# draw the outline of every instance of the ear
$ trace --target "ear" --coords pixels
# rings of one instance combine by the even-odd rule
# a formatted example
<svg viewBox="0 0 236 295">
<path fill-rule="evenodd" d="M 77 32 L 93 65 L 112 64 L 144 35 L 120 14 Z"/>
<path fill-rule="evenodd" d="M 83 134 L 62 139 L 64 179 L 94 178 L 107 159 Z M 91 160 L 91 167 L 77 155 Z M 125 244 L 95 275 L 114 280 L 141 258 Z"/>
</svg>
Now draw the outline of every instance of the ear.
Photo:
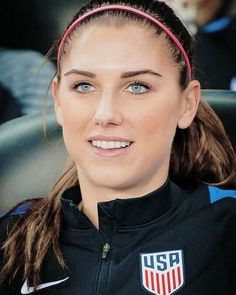
<svg viewBox="0 0 236 295">
<path fill-rule="evenodd" d="M 56 78 L 55 76 L 52 82 L 52 88 L 51 86 L 52 91 L 52 95 L 54 99 L 54 108 L 56 116 L 57 121 L 59 125 L 62 125 L 62 114 L 60 100 L 58 91 L 59 87 L 59 84 L 57 76 Z"/>
<path fill-rule="evenodd" d="M 180 117 L 178 122 L 178 126 L 181 130 L 182 129 L 188 128 L 191 124 L 197 112 L 198 107 L 201 97 L 201 89 L 199 81 L 195 80 L 191 81 L 190 81 L 188 86 L 184 91 L 181 103 L 181 112 Z"/>
</svg>

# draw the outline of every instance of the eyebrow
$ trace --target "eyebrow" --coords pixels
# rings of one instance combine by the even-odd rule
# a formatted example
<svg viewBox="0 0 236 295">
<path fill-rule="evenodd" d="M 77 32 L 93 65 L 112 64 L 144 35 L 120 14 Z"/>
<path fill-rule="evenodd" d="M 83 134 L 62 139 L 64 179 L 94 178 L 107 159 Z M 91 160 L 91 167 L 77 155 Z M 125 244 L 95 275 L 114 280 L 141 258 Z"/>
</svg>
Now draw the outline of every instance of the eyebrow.
<svg viewBox="0 0 236 295">
<path fill-rule="evenodd" d="M 162 77 L 162 75 L 149 69 L 143 69 L 145 70 L 132 71 L 124 72 L 121 74 L 121 78 L 129 78 L 134 77 L 139 75 L 148 74 L 154 75 L 160 77 Z M 96 76 L 97 75 L 91 72 L 85 71 L 83 70 L 73 69 L 64 74 L 64 76 L 67 76 L 73 74 L 77 74 L 85 76 L 91 78 L 95 78 Z"/>
<path fill-rule="evenodd" d="M 95 78 L 96 76 L 95 74 L 90 72 L 76 69 L 73 69 L 64 74 L 64 76 L 67 76 L 73 74 L 77 74 L 85 76 L 91 78 Z"/>
<path fill-rule="evenodd" d="M 133 71 L 125 72 L 121 74 L 121 78 L 128 78 L 144 74 L 150 74 L 160 77 L 162 77 L 162 75 L 149 69 L 143 69 L 145 70 Z"/>
</svg>

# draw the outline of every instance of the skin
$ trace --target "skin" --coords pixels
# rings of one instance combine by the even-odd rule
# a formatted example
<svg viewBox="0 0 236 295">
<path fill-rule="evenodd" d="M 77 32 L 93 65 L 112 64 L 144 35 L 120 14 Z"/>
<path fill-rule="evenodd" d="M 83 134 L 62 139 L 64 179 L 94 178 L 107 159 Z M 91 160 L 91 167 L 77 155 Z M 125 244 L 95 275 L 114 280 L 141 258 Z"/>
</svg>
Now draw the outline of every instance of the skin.
<svg viewBox="0 0 236 295">
<path fill-rule="evenodd" d="M 99 227 L 97 212 L 97 202 L 108 201 L 117 198 L 130 198 L 144 195 L 162 186 L 167 181 L 171 149 L 176 127 L 187 128 L 191 123 L 196 113 L 200 97 L 200 87 L 198 81 L 191 81 L 185 91 L 181 91 L 178 83 L 179 79 L 178 68 L 168 53 L 166 39 L 162 36 L 156 37 L 152 28 L 148 29 L 138 25 L 128 24 L 120 28 L 98 25 L 91 25 L 81 32 L 76 33 L 61 64 L 61 79 L 59 83 L 56 77 L 52 86 L 56 114 L 58 122 L 62 127 L 65 143 L 72 158 L 76 163 L 81 190 L 83 211 L 90 219 L 95 226 Z M 122 149 L 104 150 L 92 146 L 90 138 L 113 140 L 119 138 L 123 140 L 132 142 L 129 147 Z M 154 73 L 139 73 L 131 77 L 123 74 L 148 69 Z M 85 71 L 91 73 L 82 73 L 77 71 Z"/>
</svg>

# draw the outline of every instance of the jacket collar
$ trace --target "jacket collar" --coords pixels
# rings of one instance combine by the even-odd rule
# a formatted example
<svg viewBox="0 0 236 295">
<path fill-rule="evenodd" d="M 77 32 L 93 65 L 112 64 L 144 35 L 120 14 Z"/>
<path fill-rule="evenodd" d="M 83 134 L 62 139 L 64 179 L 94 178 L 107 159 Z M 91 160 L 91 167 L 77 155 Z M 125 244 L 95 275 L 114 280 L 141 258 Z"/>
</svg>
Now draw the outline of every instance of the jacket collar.
<svg viewBox="0 0 236 295">
<path fill-rule="evenodd" d="M 126 199 L 117 199 L 110 201 L 98 203 L 99 224 L 102 225 L 110 221 L 116 224 L 116 227 L 134 227 L 143 225 L 152 221 L 160 217 L 164 214 L 177 202 L 181 201 L 184 195 L 183 191 L 172 182 L 169 179 L 163 186 L 148 194 L 143 196 Z M 92 225 L 88 218 L 78 209 L 78 205 L 81 200 L 81 195 L 79 186 L 77 185 L 66 190 L 63 194 L 61 198 L 62 209 L 64 224 L 72 228 L 87 229 L 91 228 Z"/>
</svg>

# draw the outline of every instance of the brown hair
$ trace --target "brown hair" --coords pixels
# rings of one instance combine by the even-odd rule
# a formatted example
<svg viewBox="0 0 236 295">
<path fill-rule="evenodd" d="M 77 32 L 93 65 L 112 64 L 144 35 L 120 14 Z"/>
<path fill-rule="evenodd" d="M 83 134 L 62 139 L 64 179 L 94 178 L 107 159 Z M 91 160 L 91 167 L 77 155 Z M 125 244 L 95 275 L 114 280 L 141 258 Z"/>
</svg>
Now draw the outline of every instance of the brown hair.
<svg viewBox="0 0 236 295">
<path fill-rule="evenodd" d="M 40 270 L 45 257 L 49 250 L 53 250 L 61 267 L 65 266 L 59 243 L 61 216 L 61 210 L 60 197 L 63 191 L 73 185 L 78 183 L 76 168 L 74 162 L 70 161 L 63 174 L 56 184 L 51 192 L 45 197 L 41 199 L 33 200 L 28 211 L 13 227 L 9 234 L 7 239 L 2 248 L 4 252 L 4 265 L 0 272 L 0 281 L 11 280 L 20 277 L 24 279 L 28 279 L 29 284 L 36 287 L 40 281 Z M 195 118 L 190 127 L 184 130 L 177 129 L 173 144 L 170 167 L 170 178 L 179 185 L 186 189 L 191 189 L 202 183 L 213 184 L 217 186 L 225 187 L 234 186 L 236 182 L 236 164 L 234 151 L 226 135 L 223 127 L 220 121 L 213 111 L 206 102 L 201 101 Z M 179 39 L 188 54 L 189 58 L 192 64 L 193 52 L 193 40 L 180 21 L 174 14 L 172 10 L 163 2 L 156 1 L 126 0 L 121 2 L 142 10 L 162 21 Z M 169 41 L 170 46 L 170 50 L 177 65 L 179 65 L 180 73 L 180 85 L 183 90 L 186 86 L 186 69 L 182 55 L 170 39 Z M 75 18 L 92 8 L 105 4 L 109 1 L 92 1 L 81 9 Z M 139 17 L 137 17 L 125 12 L 119 12 L 119 15 L 127 21 L 140 21 Z M 96 18 L 99 21 L 103 21 L 104 14 L 107 20 L 107 13 L 103 13 L 86 21 L 88 23 Z M 72 38 L 73 31 L 63 48 L 62 58 L 68 48 Z M 109 12 L 109 17 L 113 16 L 117 16 L 117 12 Z M 108 3 L 115 4 L 120 4 L 119 1 L 112 0 Z M 60 78 L 60 69 L 58 69 L 58 75 Z"/>
</svg>

